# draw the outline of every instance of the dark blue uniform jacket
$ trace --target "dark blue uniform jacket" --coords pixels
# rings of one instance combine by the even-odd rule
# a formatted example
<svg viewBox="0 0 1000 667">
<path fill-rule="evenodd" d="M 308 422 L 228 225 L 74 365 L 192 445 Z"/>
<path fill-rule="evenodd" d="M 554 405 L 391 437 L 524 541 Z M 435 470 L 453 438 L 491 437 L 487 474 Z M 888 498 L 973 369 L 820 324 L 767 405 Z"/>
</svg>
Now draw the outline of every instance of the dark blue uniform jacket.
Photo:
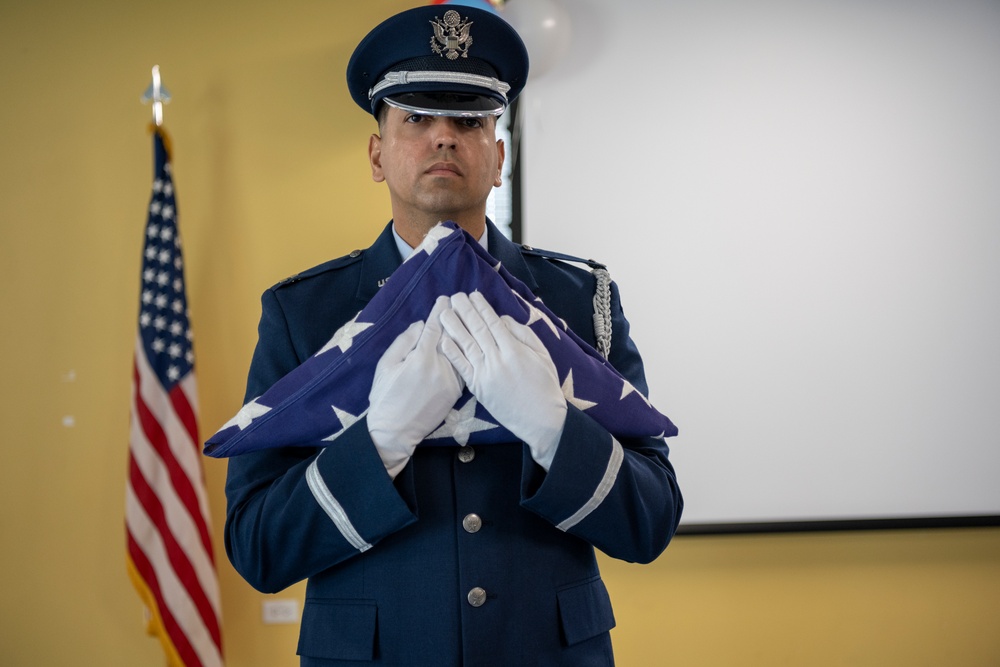
<svg viewBox="0 0 1000 667">
<path fill-rule="evenodd" d="M 609 630 L 615 625 L 609 596 L 598 570 L 593 547 L 626 561 L 648 562 L 656 558 L 668 544 L 680 519 L 682 500 L 663 438 L 617 439 L 571 404 L 558 450 L 548 474 L 533 462 L 523 442 L 473 447 L 420 447 L 396 480 L 389 478 L 368 433 L 365 419 L 358 421 L 329 448 L 275 448 L 229 459 L 225 540 L 230 560 L 245 579 L 261 592 L 275 592 L 308 578 L 298 649 L 302 665 L 553 666 L 579 667 L 613 665 Z M 364 307 L 401 261 L 389 225 L 370 248 L 324 264 L 274 286 L 263 294 L 259 338 L 250 369 L 246 400 L 256 397 L 323 346 L 336 330 Z M 509 242 L 489 223 L 488 250 L 584 339 L 594 345 L 592 312 L 595 280 L 590 272 Z M 639 391 L 648 392 L 641 360 L 632 342 L 614 283 L 612 287 L 613 338 L 610 361 Z"/>
</svg>

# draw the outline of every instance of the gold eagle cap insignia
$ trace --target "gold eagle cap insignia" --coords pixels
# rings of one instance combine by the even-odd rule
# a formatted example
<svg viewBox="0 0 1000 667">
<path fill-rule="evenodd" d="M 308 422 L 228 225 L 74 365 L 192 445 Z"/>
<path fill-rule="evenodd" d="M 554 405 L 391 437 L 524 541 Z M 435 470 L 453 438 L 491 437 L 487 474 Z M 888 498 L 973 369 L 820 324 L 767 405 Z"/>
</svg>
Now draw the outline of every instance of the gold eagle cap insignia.
<svg viewBox="0 0 1000 667">
<path fill-rule="evenodd" d="M 434 34 L 430 41 L 430 45 L 433 52 L 452 61 L 460 57 L 465 58 L 473 41 L 470 32 L 473 21 L 461 17 L 458 11 L 450 10 L 444 13 L 443 20 L 436 17 L 431 23 L 434 30 Z"/>
</svg>

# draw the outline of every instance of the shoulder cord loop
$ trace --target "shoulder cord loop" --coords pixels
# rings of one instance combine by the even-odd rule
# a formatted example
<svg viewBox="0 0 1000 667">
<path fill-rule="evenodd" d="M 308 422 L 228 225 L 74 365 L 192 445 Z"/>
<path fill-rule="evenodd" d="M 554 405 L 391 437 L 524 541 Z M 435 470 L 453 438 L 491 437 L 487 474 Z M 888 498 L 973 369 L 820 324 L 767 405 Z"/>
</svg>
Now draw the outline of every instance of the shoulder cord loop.
<svg viewBox="0 0 1000 667">
<path fill-rule="evenodd" d="M 591 271 L 596 280 L 595 293 L 593 300 L 594 308 L 593 320 L 597 349 L 605 359 L 609 358 L 611 346 L 612 329 L 610 275 L 606 268 L 596 268 Z"/>
</svg>

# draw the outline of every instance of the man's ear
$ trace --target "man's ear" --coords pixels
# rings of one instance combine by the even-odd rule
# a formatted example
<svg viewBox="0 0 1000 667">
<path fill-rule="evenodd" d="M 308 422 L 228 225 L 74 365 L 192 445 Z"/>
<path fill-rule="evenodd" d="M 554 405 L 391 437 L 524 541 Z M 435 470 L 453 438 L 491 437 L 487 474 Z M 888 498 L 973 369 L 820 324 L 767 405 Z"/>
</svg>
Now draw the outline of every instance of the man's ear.
<svg viewBox="0 0 1000 667">
<path fill-rule="evenodd" d="M 373 180 L 377 183 L 384 182 L 384 174 L 382 170 L 381 159 L 381 140 L 380 136 L 376 134 L 372 134 L 369 141 L 368 151 Z"/>
<path fill-rule="evenodd" d="M 495 176 L 494 187 L 500 187 L 502 184 L 502 171 L 505 158 L 505 145 L 503 139 L 498 139 L 497 144 L 498 162 L 496 175 Z"/>
</svg>

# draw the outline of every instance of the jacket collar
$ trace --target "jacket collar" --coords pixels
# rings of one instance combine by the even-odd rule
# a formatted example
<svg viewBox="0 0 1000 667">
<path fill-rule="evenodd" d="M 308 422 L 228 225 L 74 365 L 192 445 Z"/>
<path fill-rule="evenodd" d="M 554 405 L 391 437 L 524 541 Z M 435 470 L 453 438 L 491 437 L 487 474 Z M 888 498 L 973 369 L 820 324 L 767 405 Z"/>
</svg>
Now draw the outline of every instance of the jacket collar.
<svg viewBox="0 0 1000 667">
<path fill-rule="evenodd" d="M 396 246 L 392 230 L 392 222 L 390 221 L 376 240 L 363 254 L 360 280 L 357 295 L 360 300 L 366 303 L 371 300 L 390 275 L 401 265 L 402 259 Z"/>
<path fill-rule="evenodd" d="M 392 222 L 390 221 L 376 240 L 363 254 L 360 280 L 357 294 L 358 298 L 365 302 L 369 301 L 389 277 L 402 264 L 402 259 L 397 248 L 392 231 Z M 520 246 L 507 239 L 491 221 L 486 219 L 489 254 L 496 258 L 510 273 L 523 282 L 533 291 L 537 288 L 537 284 L 520 251 Z"/>
</svg>

